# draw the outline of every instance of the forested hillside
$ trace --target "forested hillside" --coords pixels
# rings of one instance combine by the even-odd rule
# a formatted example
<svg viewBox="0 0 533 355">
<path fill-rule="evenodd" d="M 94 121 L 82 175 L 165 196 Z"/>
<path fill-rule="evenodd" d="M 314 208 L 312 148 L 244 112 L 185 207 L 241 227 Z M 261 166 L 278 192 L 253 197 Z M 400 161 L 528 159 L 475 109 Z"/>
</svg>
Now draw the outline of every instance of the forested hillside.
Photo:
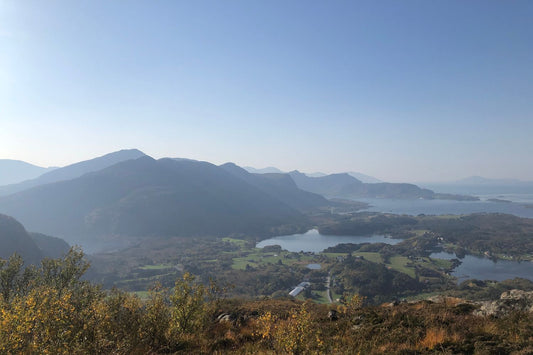
<svg viewBox="0 0 533 355">
<path fill-rule="evenodd" d="M 254 176 L 244 171 L 239 173 L 204 162 L 168 159 L 155 160 L 145 156 L 137 159 L 125 161 L 96 172 L 86 174 L 74 179 L 38 186 L 0 199 L 0 211 L 16 217 L 29 229 L 61 237 L 67 240 L 89 244 L 92 237 L 127 236 L 145 237 L 154 236 L 218 236 L 246 234 L 263 235 L 297 231 L 310 225 L 302 212 L 328 206 L 329 202 L 320 196 L 300 190 L 290 181 Z"/>
</svg>

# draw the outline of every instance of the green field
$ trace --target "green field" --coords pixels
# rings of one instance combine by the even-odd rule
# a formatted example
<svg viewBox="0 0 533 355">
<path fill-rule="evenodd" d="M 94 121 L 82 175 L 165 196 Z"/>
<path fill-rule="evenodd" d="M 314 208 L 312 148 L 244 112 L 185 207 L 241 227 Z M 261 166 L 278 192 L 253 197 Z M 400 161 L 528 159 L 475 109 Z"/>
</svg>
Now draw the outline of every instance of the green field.
<svg viewBox="0 0 533 355">
<path fill-rule="evenodd" d="M 408 258 L 404 256 L 401 256 L 397 255 L 399 256 L 394 256 L 390 258 L 390 264 L 386 264 L 391 266 L 391 268 L 397 271 L 402 272 L 408 275 L 413 278 L 417 277 L 416 276 L 415 271 L 412 267 L 406 265 L 412 261 Z"/>
<path fill-rule="evenodd" d="M 139 269 L 146 270 L 159 270 L 164 269 L 173 268 L 173 265 L 171 264 L 159 264 L 155 265 L 146 265 L 139 267 Z"/>
</svg>

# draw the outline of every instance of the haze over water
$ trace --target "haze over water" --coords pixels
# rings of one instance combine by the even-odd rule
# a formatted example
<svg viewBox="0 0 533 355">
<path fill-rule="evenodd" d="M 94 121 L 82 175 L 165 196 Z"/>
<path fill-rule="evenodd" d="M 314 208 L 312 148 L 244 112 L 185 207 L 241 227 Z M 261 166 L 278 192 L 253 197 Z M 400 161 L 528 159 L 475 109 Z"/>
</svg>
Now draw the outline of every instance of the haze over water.
<svg viewBox="0 0 533 355">
<path fill-rule="evenodd" d="M 388 199 L 362 198 L 356 200 L 368 203 L 371 206 L 365 211 L 382 212 L 400 214 L 416 215 L 420 214 L 433 215 L 441 215 L 452 214 L 457 215 L 475 213 L 501 213 L 512 214 L 520 217 L 533 218 L 533 205 L 526 202 L 516 202 L 510 203 L 482 201 L 463 201 L 441 200 L 428 200 L 414 199 L 410 200 L 394 199 Z M 505 199 L 510 196 L 503 195 L 499 195 L 495 198 Z M 524 197 L 522 201 L 528 201 Z"/>
</svg>

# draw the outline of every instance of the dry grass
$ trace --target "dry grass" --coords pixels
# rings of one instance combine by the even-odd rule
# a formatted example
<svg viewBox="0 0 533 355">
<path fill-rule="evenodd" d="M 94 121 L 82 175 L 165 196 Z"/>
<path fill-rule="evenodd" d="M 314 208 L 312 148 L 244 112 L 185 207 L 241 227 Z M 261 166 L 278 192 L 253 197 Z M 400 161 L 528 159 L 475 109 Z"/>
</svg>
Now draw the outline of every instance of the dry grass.
<svg viewBox="0 0 533 355">
<path fill-rule="evenodd" d="M 430 350 L 434 349 L 438 345 L 444 343 L 447 337 L 447 331 L 442 328 L 431 328 L 426 331 L 425 337 L 421 340 L 419 345 L 422 349 L 426 349 L 426 348 Z"/>
</svg>

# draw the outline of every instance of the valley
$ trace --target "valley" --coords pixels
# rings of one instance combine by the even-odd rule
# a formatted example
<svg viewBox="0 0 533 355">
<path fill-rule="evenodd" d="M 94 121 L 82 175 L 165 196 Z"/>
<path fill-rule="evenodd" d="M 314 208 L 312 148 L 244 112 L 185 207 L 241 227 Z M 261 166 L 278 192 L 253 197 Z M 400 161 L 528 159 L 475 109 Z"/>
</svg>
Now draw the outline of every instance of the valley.
<svg viewBox="0 0 533 355">
<path fill-rule="evenodd" d="M 449 322 L 472 321 L 474 314 L 481 314 L 485 323 L 496 327 L 487 315 L 501 295 L 533 292 L 533 219 L 501 213 L 417 214 L 387 213 L 388 201 L 412 207 L 418 203 L 459 204 L 467 209 L 473 202 L 478 207 L 516 208 L 516 202 L 480 202 L 471 196 L 440 194 L 408 184 L 366 183 L 354 182 L 351 175 L 329 175 L 310 178 L 295 174 L 274 173 L 252 174 L 232 163 L 217 165 L 192 160 L 167 158 L 156 160 L 137 150 L 119 152 L 51 171 L 51 183 L 39 178 L 26 182 L 31 187 L 0 196 L 0 229 L 1 256 L 0 277 L 8 281 L 0 285 L 3 291 L 23 298 L 6 298 L 7 302 L 18 302 L 47 286 L 43 282 L 69 273 L 75 292 L 90 292 L 70 306 L 75 308 L 90 299 L 96 308 L 112 310 L 120 301 L 135 311 L 144 333 L 155 329 L 150 319 L 167 328 L 157 344 L 148 334 L 141 343 L 131 339 L 130 349 L 161 349 L 159 343 L 175 352 L 227 350 L 222 343 L 237 349 L 294 351 L 275 339 L 284 339 L 280 332 L 290 332 L 291 321 L 314 325 L 321 330 L 305 347 L 303 341 L 297 346 L 320 353 L 332 348 L 346 352 L 348 346 L 371 351 L 380 342 L 368 334 L 378 316 L 380 324 L 398 324 L 389 308 L 434 327 L 432 312 L 445 316 L 448 305 L 455 311 Z M 430 351 L 433 345 L 447 342 L 461 348 L 453 339 L 462 339 L 461 344 L 472 342 L 477 333 L 460 333 L 449 327 L 444 333 L 435 329 L 411 338 L 409 346 L 400 336 L 380 345 L 385 350 L 402 343 L 406 348 Z M 218 341 L 200 342 L 183 329 L 170 331 L 169 319 L 184 310 L 193 301 L 201 315 L 197 327 Z M 334 319 L 343 330 L 338 345 L 327 324 Z M 354 329 L 365 333 L 364 340 L 353 343 L 349 341 Z M 468 349 L 484 346 L 495 349 L 490 342 L 473 343 Z M 260 338 L 247 335 L 248 327 L 264 334 Z M 77 247 L 68 251 L 69 244 L 82 246 L 88 253 L 85 257 Z M 522 349 L 529 343 L 521 339 L 516 349 Z M 507 310 L 503 317 L 512 317 L 514 313 Z M 224 327 L 226 334 L 217 333 L 218 327 Z M 500 330 L 492 336 L 505 337 Z M 308 328 L 304 336 L 315 334 Z M 495 264 L 501 270 L 491 272 Z M 129 154 L 141 155 L 130 160 Z M 221 326 L 222 319 L 231 322 Z M 146 314 L 156 309 L 158 314 Z M 53 288 L 45 292 L 59 292 Z"/>
<path fill-rule="evenodd" d="M 494 238 L 500 238 L 497 226 L 505 228 L 506 223 L 523 224 L 517 235 L 530 235 L 530 220 L 511 216 L 483 215 L 436 217 L 405 217 L 375 213 L 355 213 L 348 218 L 346 214 L 330 217 L 329 224 L 318 227 L 322 233 L 342 235 L 367 235 L 361 243 L 344 243 L 333 245 L 321 251 L 313 251 L 312 241 L 306 242 L 306 234 L 300 234 L 302 251 L 288 251 L 275 244 L 276 238 L 270 239 L 269 246 L 255 247 L 260 238 L 153 238 L 128 249 L 112 253 L 95 254 L 90 257 L 94 265 L 89 274 L 92 280 L 103 283 L 107 289 L 114 286 L 143 295 L 156 281 L 170 287 L 174 279 L 185 271 L 191 272 L 205 282 L 214 277 L 223 284 L 232 286 L 228 293 L 234 297 L 254 298 L 259 297 L 286 298 L 291 289 L 304 280 L 312 284 L 299 298 L 307 298 L 322 303 L 327 301 L 325 285 L 327 277 L 331 277 L 334 299 L 339 299 L 342 295 L 356 293 L 365 296 L 368 302 L 374 304 L 401 299 L 415 299 L 428 294 L 468 294 L 464 276 L 459 283 L 453 271 L 466 255 L 489 255 L 494 260 L 501 259 L 522 261 L 523 274 L 529 279 L 502 282 L 481 280 L 484 286 L 472 292 L 471 297 L 491 289 L 502 291 L 515 284 L 527 289 L 532 287 L 533 264 L 529 263 L 533 255 L 531 236 L 523 240 L 507 233 L 509 247 L 504 254 L 486 236 L 476 241 L 476 235 L 487 235 L 481 230 L 473 229 L 472 225 L 484 225 L 490 218 L 490 229 Z M 373 243 L 371 235 L 375 233 L 392 235 L 394 243 L 381 243 L 378 236 Z M 438 253 L 445 251 L 455 253 L 454 257 L 438 258 Z M 453 234 L 454 229 L 462 230 L 461 239 Z M 319 269 L 309 269 L 308 264 L 319 264 Z M 322 221 L 327 217 L 321 216 L 316 219 Z M 351 241 L 357 238 L 344 237 Z"/>
</svg>

